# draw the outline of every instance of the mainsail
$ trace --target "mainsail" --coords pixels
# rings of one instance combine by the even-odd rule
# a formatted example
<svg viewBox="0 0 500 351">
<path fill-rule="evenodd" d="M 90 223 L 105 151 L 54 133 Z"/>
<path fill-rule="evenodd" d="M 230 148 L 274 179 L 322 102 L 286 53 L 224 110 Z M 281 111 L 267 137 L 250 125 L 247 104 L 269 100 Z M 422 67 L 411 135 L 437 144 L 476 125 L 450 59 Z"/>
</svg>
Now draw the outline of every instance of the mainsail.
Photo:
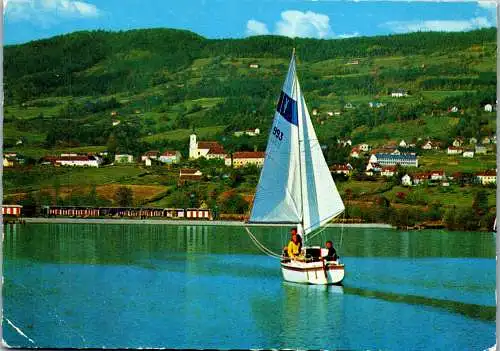
<svg viewBox="0 0 500 351">
<path fill-rule="evenodd" d="M 344 206 L 331 175 L 318 142 L 296 74 L 295 63 L 295 55 L 292 56 L 288 72 L 277 106 L 268 142 L 264 164 L 257 189 L 249 222 L 254 223 L 293 223 L 303 226 L 304 236 L 325 224 L 344 210 Z"/>
</svg>

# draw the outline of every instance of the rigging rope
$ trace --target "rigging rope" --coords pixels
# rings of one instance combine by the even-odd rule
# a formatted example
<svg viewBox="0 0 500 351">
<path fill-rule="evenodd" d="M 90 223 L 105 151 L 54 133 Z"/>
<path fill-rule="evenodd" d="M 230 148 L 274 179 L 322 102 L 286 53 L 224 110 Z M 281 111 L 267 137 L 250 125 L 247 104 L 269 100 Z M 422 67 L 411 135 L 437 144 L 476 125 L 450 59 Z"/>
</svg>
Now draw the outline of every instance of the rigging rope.
<svg viewBox="0 0 500 351">
<path fill-rule="evenodd" d="M 263 244 L 258 241 L 258 240 L 254 235 L 248 228 L 249 227 L 245 227 L 245 229 L 247 232 L 249 236 L 256 246 L 264 253 L 269 256 L 275 258 L 280 259 L 283 257 L 279 254 L 277 254 L 272 251 L 264 246 Z"/>
</svg>

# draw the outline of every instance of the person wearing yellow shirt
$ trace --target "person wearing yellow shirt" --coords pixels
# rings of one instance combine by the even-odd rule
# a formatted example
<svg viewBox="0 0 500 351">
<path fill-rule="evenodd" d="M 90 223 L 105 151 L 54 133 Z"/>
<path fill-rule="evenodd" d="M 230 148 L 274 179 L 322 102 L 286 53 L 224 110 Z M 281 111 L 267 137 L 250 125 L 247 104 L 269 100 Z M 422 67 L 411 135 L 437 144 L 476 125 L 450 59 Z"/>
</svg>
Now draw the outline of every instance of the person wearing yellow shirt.
<svg viewBox="0 0 500 351">
<path fill-rule="evenodd" d="M 297 233 L 297 230 L 294 228 L 291 233 L 292 234 L 291 239 L 288 245 L 287 250 L 288 256 L 291 258 L 298 258 L 301 254 L 301 248 L 302 244 Z"/>
</svg>

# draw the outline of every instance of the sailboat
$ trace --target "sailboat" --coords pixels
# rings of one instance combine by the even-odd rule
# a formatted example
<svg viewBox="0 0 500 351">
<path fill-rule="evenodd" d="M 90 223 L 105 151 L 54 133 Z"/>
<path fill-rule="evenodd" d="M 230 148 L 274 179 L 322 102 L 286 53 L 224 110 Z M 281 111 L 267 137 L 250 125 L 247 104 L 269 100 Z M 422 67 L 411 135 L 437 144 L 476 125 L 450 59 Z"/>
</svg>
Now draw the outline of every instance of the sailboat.
<svg viewBox="0 0 500 351">
<path fill-rule="evenodd" d="M 325 250 L 318 246 L 308 246 L 308 239 L 335 217 L 341 214 L 345 208 L 331 175 L 314 130 L 305 100 L 302 94 L 296 72 L 296 60 L 294 49 L 287 74 L 277 105 L 267 145 L 264 162 L 248 223 L 271 224 L 286 224 L 296 226 L 298 233 L 303 239 L 303 259 L 299 260 L 282 257 L 281 268 L 284 280 L 297 283 L 314 284 L 338 284 L 344 279 L 344 265 L 338 261 L 326 261 L 320 258 L 326 254 Z"/>
</svg>

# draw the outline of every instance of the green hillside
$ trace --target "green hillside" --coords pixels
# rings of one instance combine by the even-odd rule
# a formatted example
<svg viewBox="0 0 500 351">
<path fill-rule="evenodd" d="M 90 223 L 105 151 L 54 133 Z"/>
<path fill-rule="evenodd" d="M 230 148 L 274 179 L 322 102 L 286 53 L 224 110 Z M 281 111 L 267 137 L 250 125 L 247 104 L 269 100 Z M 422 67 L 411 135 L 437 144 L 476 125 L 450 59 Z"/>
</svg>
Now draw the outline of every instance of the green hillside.
<svg viewBox="0 0 500 351">
<path fill-rule="evenodd" d="M 457 135 L 476 136 L 492 134 L 495 127 L 494 114 L 483 113 L 482 106 L 486 103 L 494 103 L 496 92 L 496 28 L 459 33 L 420 33 L 335 40 L 293 39 L 275 36 L 266 36 L 237 39 L 209 40 L 190 32 L 167 29 L 134 30 L 123 32 L 79 32 L 4 48 L 5 96 L 4 142 L 6 149 L 12 148 L 20 138 L 23 142 L 22 147 L 28 151 L 35 149 L 55 150 L 67 147 L 102 146 L 136 154 L 150 148 L 175 147 L 187 152 L 187 136 L 193 128 L 203 136 L 220 139 L 227 148 L 264 149 L 265 137 L 237 142 L 229 136 L 236 130 L 257 127 L 267 133 L 292 49 L 296 48 L 298 56 L 298 72 L 309 109 L 318 109 L 319 113 L 313 116 L 319 138 L 328 145 L 337 136 L 350 135 L 357 142 L 366 141 L 381 145 L 389 139 L 431 137 L 445 141 Z M 404 98 L 391 98 L 390 91 L 404 88 L 410 95 Z M 458 106 L 461 112 L 454 114 L 448 113 L 450 106 Z M 381 102 L 384 107 L 370 108 L 368 102 Z M 327 112 L 341 112 L 331 117 Z M 251 68 L 249 64 L 258 64 L 259 68 Z M 352 103 L 353 108 L 344 108 Z"/>
</svg>

